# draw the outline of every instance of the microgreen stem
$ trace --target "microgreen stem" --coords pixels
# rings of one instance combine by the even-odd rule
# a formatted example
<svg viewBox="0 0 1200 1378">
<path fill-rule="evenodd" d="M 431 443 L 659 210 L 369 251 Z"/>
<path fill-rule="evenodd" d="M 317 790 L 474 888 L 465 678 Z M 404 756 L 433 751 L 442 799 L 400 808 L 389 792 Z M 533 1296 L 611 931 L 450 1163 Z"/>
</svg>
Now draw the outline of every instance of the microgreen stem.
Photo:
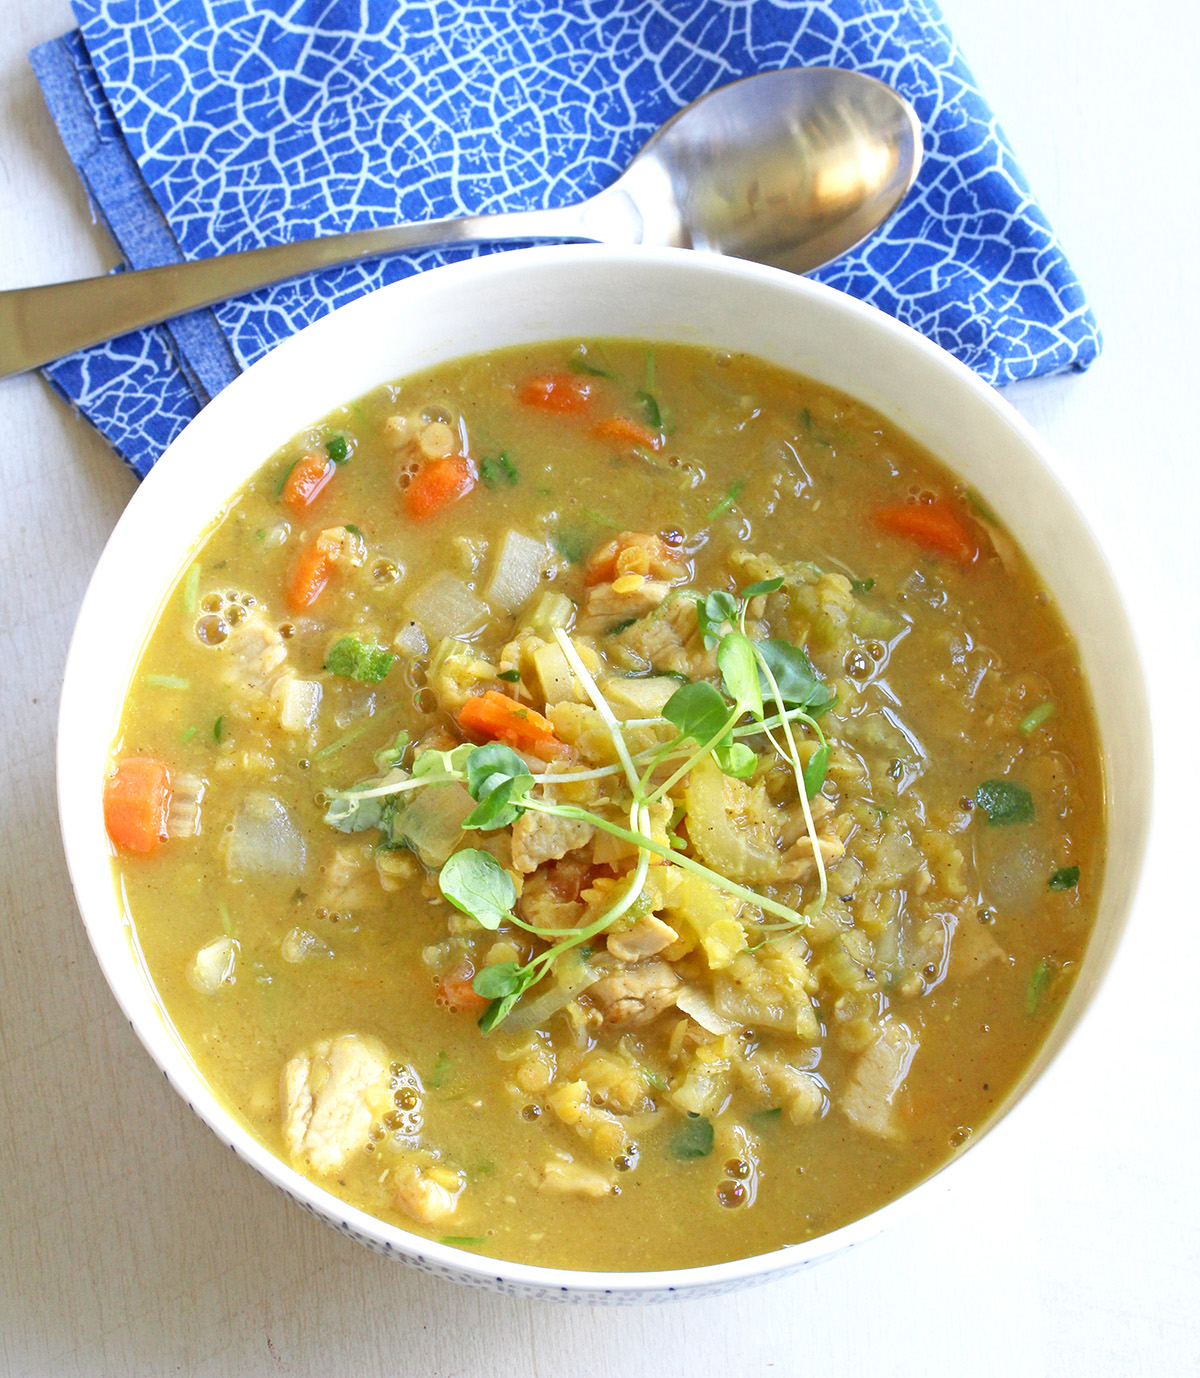
<svg viewBox="0 0 1200 1378">
<path fill-rule="evenodd" d="M 554 627 L 555 638 L 572 668 L 608 728 L 636 800 L 639 796 L 639 780 L 618 722 L 598 686 L 583 663 L 571 639 L 561 627 Z"/>
<path fill-rule="evenodd" d="M 783 718 L 783 727 L 788 743 L 788 758 L 794 773 L 807 831 L 812 848 L 819 879 L 818 911 L 823 908 L 828 893 L 828 884 L 823 855 L 814 822 L 803 777 L 803 772 L 786 708 L 776 680 L 768 662 L 756 646 L 754 654 Z M 778 751 L 778 744 L 769 731 L 768 736 Z"/>
<path fill-rule="evenodd" d="M 554 805 L 526 798 L 522 802 L 525 807 L 551 815 L 588 823 L 619 838 L 697 875 L 738 898 L 786 920 L 795 925 L 804 923 L 804 917 L 799 912 L 745 887 L 741 886 L 680 852 L 663 846 L 646 834 L 631 831 L 578 807 L 571 805 Z"/>
<path fill-rule="evenodd" d="M 741 715 L 740 706 L 735 705 L 730 714 L 717 732 L 706 742 L 690 755 L 674 773 L 647 798 L 647 803 L 654 803 L 665 794 L 685 775 L 689 772 L 695 763 L 714 748 L 730 730 Z"/>
</svg>

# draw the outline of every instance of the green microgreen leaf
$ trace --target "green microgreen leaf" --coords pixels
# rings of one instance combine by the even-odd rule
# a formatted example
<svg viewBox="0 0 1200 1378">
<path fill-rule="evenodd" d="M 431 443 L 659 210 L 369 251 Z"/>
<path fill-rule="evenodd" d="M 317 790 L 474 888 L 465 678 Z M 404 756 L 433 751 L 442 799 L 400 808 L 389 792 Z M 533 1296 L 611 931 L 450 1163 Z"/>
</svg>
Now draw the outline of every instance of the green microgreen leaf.
<svg viewBox="0 0 1200 1378">
<path fill-rule="evenodd" d="M 698 623 L 706 648 L 711 649 L 719 642 L 726 624 L 732 625 L 736 622 L 738 610 L 737 602 L 733 595 L 724 591 L 714 591 L 698 602 L 697 609 Z"/>
<path fill-rule="evenodd" d="M 472 981 L 472 986 L 476 993 L 485 998 L 496 999 L 519 993 L 523 988 L 524 969 L 517 962 L 502 962 L 484 966 L 475 975 Z"/>
<path fill-rule="evenodd" d="M 338 796 L 330 800 L 324 815 L 324 822 L 339 832 L 350 833 L 363 831 L 373 828 L 383 828 L 385 823 L 385 811 L 392 802 L 386 796 L 376 797 L 365 797 L 348 794 Z"/>
<path fill-rule="evenodd" d="M 815 714 L 830 706 L 837 696 L 818 676 L 804 651 L 783 640 L 771 639 L 754 645 L 756 652 L 768 666 L 778 687 L 781 700 L 786 705 L 803 709 Z"/>
<path fill-rule="evenodd" d="M 467 762 L 477 748 L 470 743 L 463 743 L 448 752 L 429 748 L 415 757 L 412 769 L 413 778 L 421 778 L 434 775 L 462 775 L 467 767 Z"/>
<path fill-rule="evenodd" d="M 505 452 L 494 458 L 484 458 L 480 464 L 480 477 L 489 488 L 494 489 L 504 481 L 511 486 L 517 484 L 519 476 L 518 471 Z"/>
<path fill-rule="evenodd" d="M 1031 793 L 1027 788 L 1012 781 L 1000 779 L 985 781 L 978 787 L 975 798 L 977 805 L 985 811 L 990 825 L 1006 826 L 1031 822 L 1035 816 L 1035 807 Z"/>
<path fill-rule="evenodd" d="M 729 708 L 719 691 L 707 681 L 698 681 L 681 686 L 667 701 L 662 710 L 662 716 L 676 727 L 682 738 L 691 738 L 702 745 L 720 734 L 729 717 Z"/>
<path fill-rule="evenodd" d="M 775 591 L 782 587 L 784 580 L 783 575 L 774 578 L 756 582 L 742 590 L 741 595 L 743 599 L 748 600 L 757 596 L 765 595 Z"/>
<path fill-rule="evenodd" d="M 406 730 L 402 730 L 391 745 L 385 747 L 375 753 L 374 758 L 375 767 L 379 773 L 384 774 L 398 766 L 409 744 L 409 734 Z"/>
<path fill-rule="evenodd" d="M 709 1118 L 691 1114 L 670 1140 L 670 1150 L 674 1157 L 682 1161 L 692 1160 L 706 1157 L 712 1153 L 714 1145 L 714 1130 Z"/>
<path fill-rule="evenodd" d="M 718 744 L 712 751 L 713 758 L 718 767 L 724 774 L 739 779 L 748 779 L 753 775 L 757 767 L 758 759 L 754 752 L 743 743 L 726 741 Z"/>
<path fill-rule="evenodd" d="M 350 448 L 347 438 L 343 435 L 335 435 L 325 442 L 325 449 L 330 459 L 337 465 L 345 464 L 350 456 Z"/>
<path fill-rule="evenodd" d="M 722 638 L 717 649 L 717 663 L 722 673 L 726 691 L 734 701 L 740 713 L 748 712 L 761 719 L 763 715 L 762 692 L 753 646 L 748 637 L 739 632 L 731 632 Z"/>
<path fill-rule="evenodd" d="M 460 911 L 469 915 L 483 928 L 494 931 L 502 922 L 511 919 L 516 893 L 511 877 L 490 853 L 475 849 L 465 849 L 453 853 L 442 867 L 439 876 L 439 887 L 443 896 Z"/>
<path fill-rule="evenodd" d="M 812 755 L 803 769 L 802 776 L 806 794 L 809 798 L 813 798 L 821 789 L 825 779 L 829 758 L 829 746 L 823 743 Z"/>
<path fill-rule="evenodd" d="M 528 767 L 519 755 L 509 747 L 501 743 L 495 742 L 472 748 L 465 760 L 468 793 L 479 802 L 491 791 L 486 786 L 498 775 L 502 778 L 514 778 L 532 775 Z"/>
<path fill-rule="evenodd" d="M 730 487 L 721 501 L 708 514 L 707 521 L 711 522 L 727 510 L 733 507 L 745 488 L 745 479 L 738 478 Z"/>
<path fill-rule="evenodd" d="M 1049 889 L 1056 891 L 1065 891 L 1075 888 L 1080 878 L 1080 869 L 1077 865 L 1057 869 L 1052 874 L 1049 880 Z"/>
</svg>

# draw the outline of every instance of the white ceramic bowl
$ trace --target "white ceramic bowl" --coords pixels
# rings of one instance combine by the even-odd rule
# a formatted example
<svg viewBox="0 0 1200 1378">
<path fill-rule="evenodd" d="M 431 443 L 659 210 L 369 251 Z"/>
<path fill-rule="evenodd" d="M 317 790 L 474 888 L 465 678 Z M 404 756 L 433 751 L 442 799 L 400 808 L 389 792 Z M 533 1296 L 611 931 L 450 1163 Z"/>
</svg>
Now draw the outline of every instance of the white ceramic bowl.
<svg viewBox="0 0 1200 1378">
<path fill-rule="evenodd" d="M 112 989 L 142 1042 L 182 1097 L 227 1145 L 306 1208 L 372 1248 L 447 1277 L 510 1292 L 585 1301 L 626 1301 L 720 1292 L 798 1270 L 876 1232 L 940 1186 L 953 1166 L 864 1219 L 808 1243 L 734 1262 L 671 1272 L 596 1273 L 547 1269 L 488 1259 L 426 1240 L 355 1210 L 299 1175 L 248 1136 L 210 1093 L 156 998 L 114 885 L 101 805 L 101 783 L 127 685 L 165 592 L 191 558 L 189 551 L 222 505 L 284 440 L 341 404 L 390 379 L 475 351 L 545 340 L 615 336 L 695 343 L 753 354 L 844 390 L 884 413 L 969 482 L 1014 533 L 1043 577 L 1076 637 L 1092 689 L 1120 682 L 1121 694 L 1095 694 L 1110 814 L 1106 872 L 1096 928 L 1076 983 L 1045 1046 L 991 1124 L 1009 1112 L 1078 1025 L 1111 961 L 1132 901 L 1148 828 L 1150 789 L 1149 719 L 1135 641 L 1103 557 L 1069 497 L 1053 476 L 1038 437 L 998 395 L 947 354 L 896 321 L 846 296 L 782 272 L 698 253 L 577 246 L 535 249 L 484 257 L 408 279 L 344 307 L 279 346 L 217 397 L 169 448 L 133 499 L 106 547 L 84 600 L 68 658 L 61 704 L 58 757 L 60 815 L 69 869 L 90 940 Z"/>
</svg>

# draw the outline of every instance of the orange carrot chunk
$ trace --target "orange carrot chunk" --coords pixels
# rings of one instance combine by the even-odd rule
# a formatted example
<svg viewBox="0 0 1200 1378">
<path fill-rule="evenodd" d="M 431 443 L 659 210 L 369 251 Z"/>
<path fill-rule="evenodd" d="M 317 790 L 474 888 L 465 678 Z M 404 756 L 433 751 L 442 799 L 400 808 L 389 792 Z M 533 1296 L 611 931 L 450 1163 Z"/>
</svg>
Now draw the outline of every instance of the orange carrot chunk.
<svg viewBox="0 0 1200 1378">
<path fill-rule="evenodd" d="M 591 387 L 584 379 L 570 373 L 554 373 L 535 377 L 527 381 L 520 390 L 519 397 L 523 404 L 561 414 L 578 414 L 586 410 L 590 403 Z"/>
<path fill-rule="evenodd" d="M 944 555 L 965 566 L 974 563 L 980 554 L 979 545 L 964 520 L 947 500 L 938 499 L 933 501 L 892 505 L 877 509 L 872 516 L 873 523 L 879 529 L 909 540 L 931 553 Z"/>
<path fill-rule="evenodd" d="M 284 483 L 281 495 L 284 502 L 295 511 L 300 512 L 310 506 L 320 494 L 333 476 L 336 466 L 329 458 L 316 454 L 309 454 L 302 457 L 291 470 Z"/>
<path fill-rule="evenodd" d="M 501 741 L 512 747 L 542 755 L 546 748 L 561 749 L 552 723 L 543 715 L 495 690 L 489 690 L 481 695 L 468 698 L 459 713 L 459 722 L 464 730 L 474 735 Z"/>
<path fill-rule="evenodd" d="M 138 853 L 151 853 L 167 836 L 167 821 L 171 791 L 169 769 L 163 762 L 152 758 L 133 757 L 120 760 L 105 780 L 103 802 L 105 823 L 110 839 L 119 846 Z"/>
<path fill-rule="evenodd" d="M 312 605 L 325 587 L 332 573 L 332 564 L 328 553 L 318 538 L 303 549 L 289 572 L 286 591 L 288 605 L 295 611 L 300 611 Z"/>
<path fill-rule="evenodd" d="M 662 434 L 652 430 L 631 419 L 621 416 L 614 416 L 595 423 L 591 428 L 592 434 L 621 448 L 641 447 L 656 450 L 663 444 Z"/>
<path fill-rule="evenodd" d="M 491 1004 L 490 998 L 479 995 L 473 988 L 470 976 L 463 977 L 452 972 L 444 976 L 440 983 L 442 1001 L 452 1013 L 467 1012 L 478 1015 Z"/>
<path fill-rule="evenodd" d="M 405 492 L 405 505 L 408 516 L 415 521 L 426 520 L 473 489 L 476 481 L 474 466 L 466 457 L 453 455 L 428 461 L 413 477 Z"/>
</svg>

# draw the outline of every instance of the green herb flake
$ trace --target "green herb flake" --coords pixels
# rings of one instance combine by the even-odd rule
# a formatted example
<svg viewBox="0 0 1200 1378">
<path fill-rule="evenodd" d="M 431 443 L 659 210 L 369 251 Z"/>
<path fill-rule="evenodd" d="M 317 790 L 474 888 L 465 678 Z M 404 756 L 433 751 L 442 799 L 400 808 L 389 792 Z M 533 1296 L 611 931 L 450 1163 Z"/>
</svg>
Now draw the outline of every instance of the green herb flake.
<svg viewBox="0 0 1200 1378">
<path fill-rule="evenodd" d="M 750 1113 L 749 1119 L 759 1125 L 764 1127 L 777 1125 L 782 1119 L 783 1111 L 781 1105 L 764 1110 Z"/>
<path fill-rule="evenodd" d="M 710 523 L 723 513 L 732 508 L 740 497 L 745 487 L 745 479 L 738 478 L 730 487 L 723 498 L 709 513 L 706 520 Z"/>
<path fill-rule="evenodd" d="M 277 502 L 281 499 L 288 479 L 299 462 L 301 457 L 297 456 L 283 471 L 277 483 L 274 493 L 274 498 Z"/>
<path fill-rule="evenodd" d="M 591 363 L 586 355 L 586 351 L 583 347 L 568 360 L 568 368 L 573 372 L 587 376 L 610 378 L 612 373 Z"/>
<path fill-rule="evenodd" d="M 184 590 L 184 605 L 189 616 L 194 615 L 198 607 L 198 597 L 201 574 L 201 565 L 196 561 L 189 569 Z"/>
<path fill-rule="evenodd" d="M 337 435 L 330 438 L 325 444 L 325 448 L 329 457 L 335 464 L 340 465 L 346 463 L 350 456 L 350 448 L 347 439 L 344 435 Z"/>
<path fill-rule="evenodd" d="M 1034 967 L 1027 984 L 1024 1003 L 1024 1009 L 1027 1016 L 1034 1017 L 1040 1012 L 1054 974 L 1054 967 L 1049 959 L 1042 959 Z"/>
<path fill-rule="evenodd" d="M 439 1052 L 433 1068 L 427 1080 L 429 1085 L 435 1089 L 440 1089 L 448 1079 L 452 1063 L 447 1051 L 443 1050 Z"/>
<path fill-rule="evenodd" d="M 218 743 L 222 742 L 223 732 L 223 715 L 219 715 L 215 720 L 213 724 L 212 731 L 213 740 Z"/>
<path fill-rule="evenodd" d="M 588 548 L 588 543 L 583 532 L 577 529 L 565 528 L 560 528 L 553 533 L 551 539 L 556 550 L 572 564 L 582 563 Z"/>
<path fill-rule="evenodd" d="M 260 542 L 265 540 L 267 534 L 265 528 L 258 528 L 255 533 L 255 540 Z"/>
<path fill-rule="evenodd" d="M 343 528 L 347 531 L 361 539 L 365 539 L 365 533 L 356 525 L 349 523 L 345 523 Z"/>
<path fill-rule="evenodd" d="M 670 1139 L 669 1145 L 672 1155 L 682 1162 L 706 1157 L 712 1153 L 714 1145 L 714 1131 L 710 1120 L 704 1116 L 689 1114 L 688 1118 Z"/>
<path fill-rule="evenodd" d="M 989 824 L 995 826 L 1007 826 L 1031 822 L 1035 817 L 1035 808 L 1032 796 L 1028 789 L 1012 781 L 1000 779 L 985 781 L 976 789 L 976 804 L 986 812 Z"/>
<path fill-rule="evenodd" d="M 439 1242 L 452 1247 L 479 1247 L 485 1245 L 487 1241 L 484 1237 L 461 1235 L 447 1235 L 440 1237 Z"/>
<path fill-rule="evenodd" d="M 378 683 L 386 677 L 396 659 L 395 655 L 376 645 L 369 645 L 352 636 L 342 638 L 332 647 L 324 664 L 324 669 L 328 672 L 365 683 Z"/>
<path fill-rule="evenodd" d="M 1080 869 L 1078 865 L 1056 869 L 1052 874 L 1048 883 L 1050 889 L 1054 891 L 1065 891 L 1073 889 L 1077 886 L 1080 876 Z"/>
<path fill-rule="evenodd" d="M 608 629 L 608 635 L 618 635 L 636 624 L 640 619 L 635 616 L 626 619 L 614 625 Z"/>
<path fill-rule="evenodd" d="M 1034 708 L 1022 718 L 1017 728 L 1022 734 L 1027 736 L 1031 735 L 1051 717 L 1056 713 L 1056 704 L 1051 701 L 1045 701 Z"/>
<path fill-rule="evenodd" d="M 662 429 L 662 417 L 659 405 L 655 397 L 651 392 L 644 390 L 639 390 L 635 395 L 645 414 L 648 424 L 655 429 Z"/>
<path fill-rule="evenodd" d="M 488 488 L 495 489 L 504 481 L 511 486 L 516 485 L 519 478 L 518 470 L 504 452 L 496 458 L 484 458 L 480 464 L 480 477 Z"/>
<path fill-rule="evenodd" d="M 194 724 L 186 728 L 182 733 L 180 738 L 181 744 L 188 744 L 196 734 L 198 730 L 197 726 Z"/>
<path fill-rule="evenodd" d="M 851 585 L 855 592 L 860 594 L 868 592 L 874 588 L 876 581 L 874 577 L 869 577 L 861 580 L 851 580 Z"/>
<path fill-rule="evenodd" d="M 519 671 L 513 669 L 499 672 L 498 671 L 497 678 L 508 683 L 519 683 L 521 677 Z"/>
</svg>

